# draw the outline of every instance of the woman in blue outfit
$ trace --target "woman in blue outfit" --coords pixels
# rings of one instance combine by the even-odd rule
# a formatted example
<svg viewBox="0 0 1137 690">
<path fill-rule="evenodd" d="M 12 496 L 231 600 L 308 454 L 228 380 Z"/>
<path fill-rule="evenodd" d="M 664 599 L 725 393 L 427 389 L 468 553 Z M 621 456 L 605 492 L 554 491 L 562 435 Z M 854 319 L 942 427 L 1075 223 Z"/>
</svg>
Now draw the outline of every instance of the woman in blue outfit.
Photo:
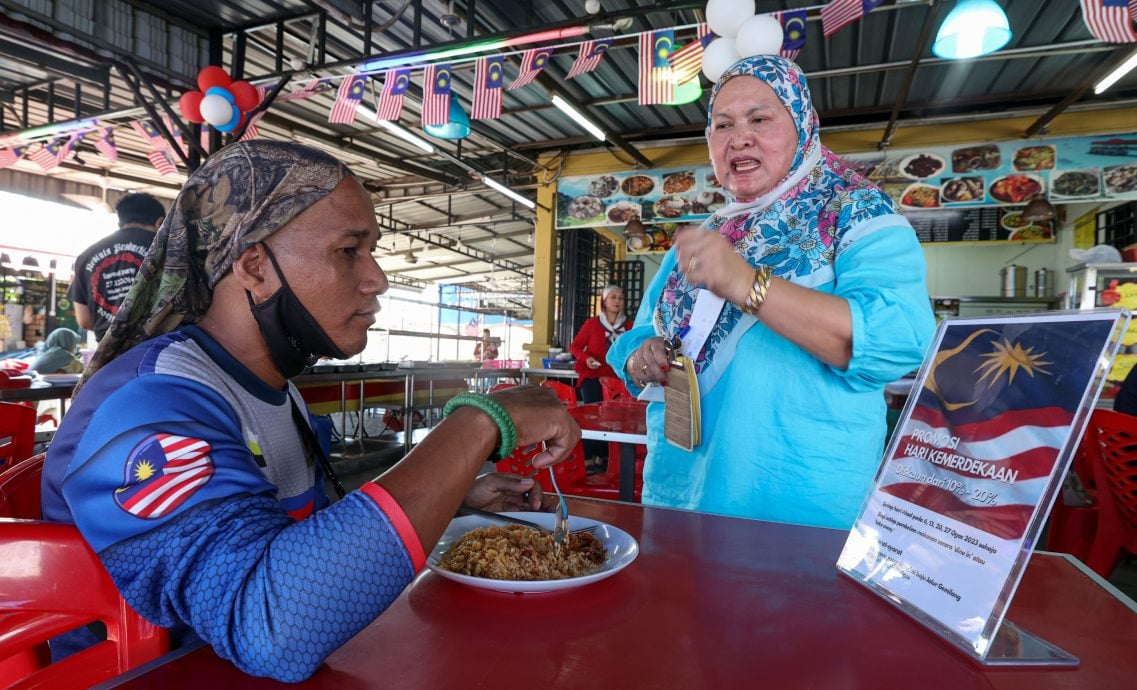
<svg viewBox="0 0 1137 690">
<path fill-rule="evenodd" d="M 648 289 L 633 327 L 612 346 L 607 359 L 634 392 L 654 401 L 648 406 L 648 453 L 644 475 L 643 503 L 770 520 L 845 529 L 851 526 L 881 459 L 886 430 L 883 387 L 918 366 L 935 326 L 926 291 L 924 257 L 910 224 L 895 211 L 889 198 L 820 144 L 818 120 L 803 73 L 792 61 L 765 55 L 745 58 L 726 71 L 712 91 L 706 136 L 716 178 L 730 196 L 729 203 L 696 229 L 681 231 Z M 701 397 L 701 443 L 689 452 L 664 439 L 662 388 L 670 362 L 667 344 L 679 335 L 683 353 L 694 360 Z"/>
</svg>

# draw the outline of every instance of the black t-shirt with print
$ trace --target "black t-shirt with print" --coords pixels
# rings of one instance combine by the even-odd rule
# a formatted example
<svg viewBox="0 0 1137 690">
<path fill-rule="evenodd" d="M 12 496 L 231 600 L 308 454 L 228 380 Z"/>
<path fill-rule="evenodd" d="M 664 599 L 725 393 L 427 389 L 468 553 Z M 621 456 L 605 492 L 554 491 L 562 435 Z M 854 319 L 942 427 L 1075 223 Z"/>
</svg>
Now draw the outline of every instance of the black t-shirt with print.
<svg viewBox="0 0 1137 690">
<path fill-rule="evenodd" d="M 68 291 L 68 297 L 72 302 L 87 306 L 93 318 L 93 328 L 97 337 L 101 339 L 130 288 L 153 239 L 156 234 L 139 226 L 128 226 L 91 245 L 78 256 L 75 263 L 75 273 Z"/>
</svg>

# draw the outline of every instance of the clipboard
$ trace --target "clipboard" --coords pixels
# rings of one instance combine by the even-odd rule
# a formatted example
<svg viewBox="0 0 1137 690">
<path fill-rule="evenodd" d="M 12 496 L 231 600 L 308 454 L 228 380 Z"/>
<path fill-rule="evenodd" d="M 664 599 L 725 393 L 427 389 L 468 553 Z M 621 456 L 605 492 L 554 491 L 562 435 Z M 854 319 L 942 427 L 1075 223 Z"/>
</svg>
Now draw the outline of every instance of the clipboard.
<svg viewBox="0 0 1137 690">
<path fill-rule="evenodd" d="M 700 395 L 694 365 L 687 357 L 677 354 L 670 362 L 670 368 L 667 374 L 667 385 L 664 389 L 664 436 L 670 444 L 689 451 L 701 443 Z"/>
</svg>

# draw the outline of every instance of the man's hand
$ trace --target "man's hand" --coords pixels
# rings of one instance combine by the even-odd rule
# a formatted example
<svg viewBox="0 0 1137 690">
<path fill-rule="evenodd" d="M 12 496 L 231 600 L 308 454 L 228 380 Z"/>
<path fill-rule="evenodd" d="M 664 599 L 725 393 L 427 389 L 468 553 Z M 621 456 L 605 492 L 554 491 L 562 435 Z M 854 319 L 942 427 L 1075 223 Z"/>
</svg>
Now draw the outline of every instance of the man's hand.
<svg viewBox="0 0 1137 690">
<path fill-rule="evenodd" d="M 507 473 L 488 473 L 477 478 L 462 503 L 468 507 L 497 512 L 522 511 L 532 511 L 551 512 L 553 508 L 552 498 L 544 495 L 541 487 L 534 479 Z"/>
<path fill-rule="evenodd" d="M 508 412 L 517 430 L 517 446 L 521 449 L 544 441 L 545 450 L 533 457 L 531 463 L 534 468 L 544 468 L 562 461 L 567 458 L 580 440 L 581 434 L 579 427 L 553 391 L 533 385 L 525 385 L 502 390 L 490 394 Z"/>
</svg>

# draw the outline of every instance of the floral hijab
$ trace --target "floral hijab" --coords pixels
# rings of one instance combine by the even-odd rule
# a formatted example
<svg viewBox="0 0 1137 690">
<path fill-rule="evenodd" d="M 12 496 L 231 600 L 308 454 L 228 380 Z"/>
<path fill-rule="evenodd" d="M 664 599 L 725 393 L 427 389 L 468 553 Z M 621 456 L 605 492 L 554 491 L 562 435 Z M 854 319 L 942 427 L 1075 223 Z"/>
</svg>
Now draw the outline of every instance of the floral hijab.
<svg viewBox="0 0 1137 690">
<path fill-rule="evenodd" d="M 804 75 L 794 62 L 772 55 L 759 55 L 742 59 L 727 70 L 717 82 L 710 97 L 706 135 L 709 141 L 714 100 L 725 81 L 741 75 L 756 77 L 769 86 L 789 111 L 798 133 L 798 147 L 787 174 L 769 193 L 754 199 L 740 199 L 728 196 L 729 203 L 704 222 L 701 228 L 722 234 L 752 266 L 769 265 L 774 275 L 803 286 L 814 287 L 835 281 L 834 263 L 838 246 L 849 229 L 873 217 L 895 214 L 891 200 L 867 180 L 856 173 L 819 142 L 819 122 Z M 732 356 L 737 340 L 755 320 L 729 301 L 725 303 L 695 362 L 704 391 L 713 386 L 717 376 Z M 669 339 L 688 327 L 699 287 L 688 283 L 677 265 L 668 276 L 653 316 L 656 333 Z"/>
<path fill-rule="evenodd" d="M 140 341 L 173 330 L 181 324 L 197 322 L 211 305 L 213 288 L 242 253 L 284 226 L 301 212 L 331 193 L 350 172 L 340 161 L 317 149 L 289 142 L 254 140 L 231 144 L 212 154 L 187 180 L 151 244 L 132 285 L 84 373 L 83 383 L 101 367 Z"/>
</svg>

